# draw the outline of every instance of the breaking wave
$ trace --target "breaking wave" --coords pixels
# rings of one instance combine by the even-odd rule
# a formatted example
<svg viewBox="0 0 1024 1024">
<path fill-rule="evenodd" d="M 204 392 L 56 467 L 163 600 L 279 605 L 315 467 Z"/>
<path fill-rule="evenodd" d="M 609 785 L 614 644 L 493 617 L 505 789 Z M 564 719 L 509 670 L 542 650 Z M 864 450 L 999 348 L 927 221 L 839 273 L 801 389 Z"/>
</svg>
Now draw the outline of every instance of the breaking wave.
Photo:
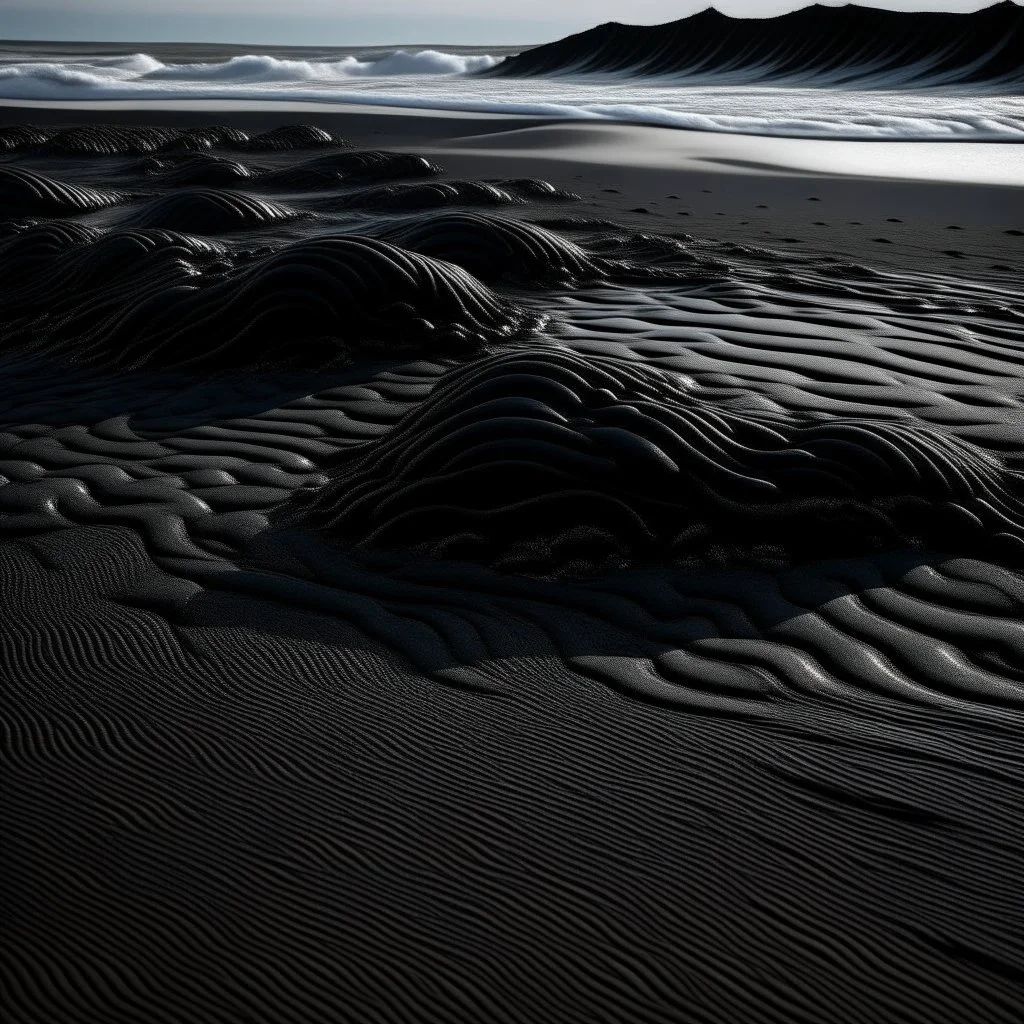
<svg viewBox="0 0 1024 1024">
<path fill-rule="evenodd" d="M 189 95 L 206 85 L 234 88 L 249 85 L 272 85 L 283 86 L 309 84 L 330 87 L 353 79 L 388 76 L 459 75 L 487 70 L 498 64 L 498 58 L 487 55 L 461 55 L 430 50 L 411 51 L 397 50 L 373 60 L 361 60 L 351 54 L 336 61 L 288 60 L 265 54 L 240 55 L 219 62 L 167 64 L 143 52 L 114 59 L 96 58 L 81 62 L 26 62 L 0 67 L 0 97 L 15 99 L 71 99 L 74 92 L 110 93 L 110 98 L 131 98 L 137 94 Z"/>
<path fill-rule="evenodd" d="M 663 26 L 634 26 L 612 23 L 510 56 L 425 49 L 400 49 L 376 53 L 340 48 L 329 57 L 307 60 L 257 53 L 173 64 L 147 53 L 98 56 L 41 55 L 29 63 L 16 57 L 0 64 L 0 99 L 61 104 L 79 101 L 230 101 L 339 103 L 639 123 L 701 131 L 826 139 L 1024 142 L 1024 12 L 1007 1 L 969 15 L 909 13 L 814 6 L 774 19 L 732 19 L 712 10 Z"/>
</svg>

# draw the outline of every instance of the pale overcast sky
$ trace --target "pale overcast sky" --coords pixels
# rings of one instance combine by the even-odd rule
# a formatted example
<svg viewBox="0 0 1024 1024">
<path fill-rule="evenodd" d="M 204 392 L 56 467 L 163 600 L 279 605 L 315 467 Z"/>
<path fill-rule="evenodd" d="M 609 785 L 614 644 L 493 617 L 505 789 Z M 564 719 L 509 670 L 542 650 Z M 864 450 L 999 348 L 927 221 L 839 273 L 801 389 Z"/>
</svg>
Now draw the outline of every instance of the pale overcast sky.
<svg viewBox="0 0 1024 1024">
<path fill-rule="evenodd" d="M 520 44 L 546 41 L 610 20 L 651 24 L 677 19 L 709 6 L 705 0 L 507 0 L 501 4 L 492 0 L 0 0 L 0 39 L 100 40 L 119 41 L 198 41 L 293 45 L 357 45 L 385 43 Z M 784 0 L 719 0 L 714 6 L 731 16 L 768 17 L 806 4 Z M 874 0 L 863 5 L 890 9 L 968 11 L 989 5 L 992 0 Z"/>
</svg>

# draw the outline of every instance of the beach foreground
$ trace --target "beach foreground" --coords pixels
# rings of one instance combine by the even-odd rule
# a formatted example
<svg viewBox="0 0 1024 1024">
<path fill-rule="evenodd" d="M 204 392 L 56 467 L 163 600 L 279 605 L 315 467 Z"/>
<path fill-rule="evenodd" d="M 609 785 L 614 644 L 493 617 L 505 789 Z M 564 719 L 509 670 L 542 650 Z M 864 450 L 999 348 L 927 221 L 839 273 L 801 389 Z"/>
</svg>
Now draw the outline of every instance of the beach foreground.
<svg viewBox="0 0 1024 1024">
<path fill-rule="evenodd" d="M 192 103 L 6 107 L 0 132 L 0 552 L 4 749 L 4 1004 L 12 1021 L 1007 1021 L 1022 1014 L 1024 612 L 1024 208 L 1016 147 L 996 144 L 812 142 L 465 114 Z"/>
</svg>

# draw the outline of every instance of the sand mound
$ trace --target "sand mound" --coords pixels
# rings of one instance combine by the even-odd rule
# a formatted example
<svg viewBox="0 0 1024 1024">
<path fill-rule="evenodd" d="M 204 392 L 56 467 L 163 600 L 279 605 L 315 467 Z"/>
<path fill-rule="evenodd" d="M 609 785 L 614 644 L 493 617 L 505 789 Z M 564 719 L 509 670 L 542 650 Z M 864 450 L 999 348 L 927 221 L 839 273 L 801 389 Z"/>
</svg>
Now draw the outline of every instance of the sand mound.
<svg viewBox="0 0 1024 1024">
<path fill-rule="evenodd" d="M 208 188 L 181 188 L 153 200 L 145 206 L 131 214 L 129 220 L 132 226 L 143 228 L 158 227 L 177 231 L 216 234 L 261 228 L 295 219 L 299 214 L 296 210 L 284 205 L 267 201 L 242 192 Z"/>
<path fill-rule="evenodd" d="M 507 279 L 550 286 L 570 280 L 587 280 L 602 276 L 602 272 L 581 247 L 556 233 L 529 223 L 466 212 L 446 214 L 433 218 L 421 219 L 386 229 L 382 236 L 404 248 L 458 264 L 485 281 Z"/>
<path fill-rule="evenodd" d="M 291 124 L 272 129 L 249 139 L 245 147 L 251 151 L 280 152 L 331 147 L 345 144 L 343 140 L 337 138 L 324 129 L 309 124 Z"/>
<path fill-rule="evenodd" d="M 296 189 L 335 188 L 342 184 L 430 177 L 441 173 L 441 168 L 424 157 L 413 154 L 366 150 L 341 152 L 270 172 L 260 178 L 260 185 Z"/>
<path fill-rule="evenodd" d="M 497 566 L 546 573 L 573 569 L 591 572 L 656 561 L 701 568 L 755 562 L 783 565 L 913 546 L 1024 556 L 1024 481 L 975 446 L 922 427 L 882 422 L 770 425 L 723 411 L 686 393 L 679 380 L 608 360 L 587 359 L 561 352 L 498 355 L 452 372 L 423 406 L 383 441 L 343 457 L 328 486 L 309 499 L 304 517 L 342 544 L 411 548 L 438 557 L 469 558 Z"/>
<path fill-rule="evenodd" d="M 129 198 L 127 193 L 115 190 L 81 186 L 54 179 L 37 172 L 15 167 L 0 167 L 0 217 L 34 215 L 60 216 L 89 212 L 124 202 Z"/>
<path fill-rule="evenodd" d="M 143 168 L 144 172 L 154 176 L 161 187 L 175 188 L 201 186 L 214 187 L 232 185 L 251 180 L 253 176 L 252 170 L 244 164 L 236 161 L 204 154 L 196 154 L 183 161 L 171 163 L 154 158 Z"/>
<path fill-rule="evenodd" d="M 492 340 L 507 339 L 528 329 L 537 319 L 495 295 L 460 267 L 402 250 L 379 240 L 352 236 L 323 237 L 286 246 L 223 276 L 219 250 L 208 242 L 165 230 L 114 234 L 65 255 L 57 248 L 47 278 L 21 299 L 22 338 L 39 350 L 60 351 L 72 359 L 112 366 L 158 366 L 201 369 L 262 364 L 311 365 L 334 361 L 361 350 L 462 355 Z M 66 299 L 58 308 L 41 309 L 31 301 L 57 280 L 67 280 Z"/>
<path fill-rule="evenodd" d="M 50 132 L 46 129 L 32 125 L 11 125 L 0 128 L 0 152 L 9 153 L 41 145 L 49 137 Z"/>
<path fill-rule="evenodd" d="M 174 129 L 154 127 L 108 125 L 83 125 L 60 131 L 46 140 L 40 148 L 43 153 L 69 157 L 138 155 L 156 152 L 174 140 L 177 135 Z"/>
</svg>

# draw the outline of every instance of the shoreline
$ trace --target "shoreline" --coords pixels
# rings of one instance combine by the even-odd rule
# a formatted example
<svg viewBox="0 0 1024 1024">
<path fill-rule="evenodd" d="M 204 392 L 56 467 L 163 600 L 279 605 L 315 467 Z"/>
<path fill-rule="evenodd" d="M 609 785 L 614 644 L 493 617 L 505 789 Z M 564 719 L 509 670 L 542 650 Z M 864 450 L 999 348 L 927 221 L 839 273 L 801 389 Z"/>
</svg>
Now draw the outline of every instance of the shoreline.
<svg viewBox="0 0 1024 1024">
<path fill-rule="evenodd" d="M 189 126 L 221 119 L 247 131 L 261 131 L 293 118 L 326 128 L 362 147 L 419 152 L 443 164 L 447 178 L 542 177 L 583 197 L 570 211 L 575 216 L 611 216 L 630 227 L 663 233 L 684 232 L 801 253 L 842 252 L 857 260 L 919 269 L 923 265 L 981 279 L 1024 274 L 1024 241 L 1012 232 L 1024 230 L 1024 173 L 1019 146 L 1009 143 L 830 141 L 742 135 L 596 121 L 569 121 L 514 115 L 352 105 L 329 108 L 314 103 L 264 104 L 216 101 L 172 101 L 162 104 L 111 101 L 74 105 L 0 104 L 0 121 L 74 125 L 101 119 L 107 123 Z"/>
<path fill-rule="evenodd" d="M 906 146 L 959 146 L 1006 147 L 1010 152 L 1024 146 L 1024 140 L 1014 142 L 990 138 L 905 138 L 809 135 L 719 130 L 692 126 L 685 127 L 651 121 L 600 117 L 575 117 L 548 113 L 455 106 L 404 104 L 398 100 L 387 102 L 387 97 L 361 103 L 348 101 L 273 99 L 233 99 L 221 97 L 158 99 L 153 98 L 80 100 L 76 101 L 8 98 L 0 97 L 0 118 L 6 118 L 6 110 L 26 109 L 66 113 L 112 111 L 120 113 L 148 111 L 177 114 L 194 114 L 203 111 L 267 115 L 288 111 L 317 116 L 309 120 L 317 124 L 319 117 L 333 118 L 363 114 L 376 117 L 385 116 L 528 123 L 534 126 L 608 126 L 646 129 L 691 135 L 804 143 Z M 1016 175 L 1024 186 L 1024 171 Z M 45 123 L 55 123 L 48 117 Z"/>
</svg>

